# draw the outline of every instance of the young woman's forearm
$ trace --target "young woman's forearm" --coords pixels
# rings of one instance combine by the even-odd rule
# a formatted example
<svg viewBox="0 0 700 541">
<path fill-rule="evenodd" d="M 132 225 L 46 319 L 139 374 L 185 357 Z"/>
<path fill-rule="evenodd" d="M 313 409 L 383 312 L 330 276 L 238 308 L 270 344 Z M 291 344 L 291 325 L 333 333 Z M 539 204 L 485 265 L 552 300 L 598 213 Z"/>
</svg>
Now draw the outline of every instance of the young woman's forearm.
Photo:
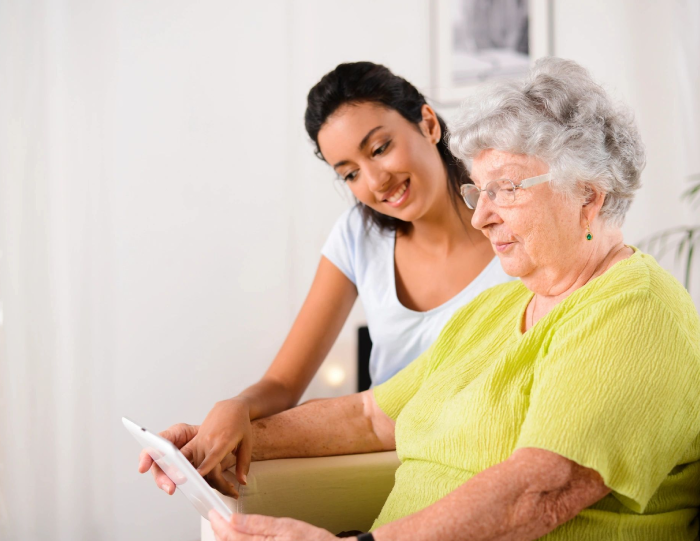
<svg viewBox="0 0 700 541">
<path fill-rule="evenodd" d="M 357 297 L 356 287 L 339 269 L 324 257 L 322 257 L 311 289 L 287 337 L 269 369 L 261 380 L 248 388 L 236 397 L 248 405 L 251 420 L 270 416 L 295 406 L 298 402 L 337 338 Z"/>
<path fill-rule="evenodd" d="M 258 418 L 267 417 L 286 410 L 296 405 L 298 399 L 296 398 L 297 392 L 278 382 L 272 379 L 263 377 L 260 381 L 252 385 L 236 396 L 233 400 L 238 400 L 246 404 L 249 410 L 251 421 Z"/>
<path fill-rule="evenodd" d="M 371 391 L 338 398 L 312 402 L 264 419 L 253 421 L 253 461 L 288 458 L 328 456 L 374 452 L 390 450 L 395 448 L 393 424 L 390 420 L 377 419 L 373 409 L 373 399 Z"/>
</svg>

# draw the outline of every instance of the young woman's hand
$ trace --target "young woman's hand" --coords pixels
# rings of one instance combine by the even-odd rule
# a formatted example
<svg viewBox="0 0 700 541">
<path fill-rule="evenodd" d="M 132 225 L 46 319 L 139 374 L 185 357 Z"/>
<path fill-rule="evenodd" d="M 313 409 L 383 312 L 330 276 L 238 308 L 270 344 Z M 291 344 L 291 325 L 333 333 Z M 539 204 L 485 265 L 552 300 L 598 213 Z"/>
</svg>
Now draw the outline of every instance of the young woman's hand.
<svg viewBox="0 0 700 541">
<path fill-rule="evenodd" d="M 337 541 L 336 537 L 328 531 L 311 525 L 304 522 L 288 518 L 277 518 L 258 515 L 252 515 L 234 514 L 229 523 L 215 511 L 210 511 L 209 519 L 217 541 Z"/>
<path fill-rule="evenodd" d="M 171 472 L 169 477 L 144 449 L 140 454 L 138 471 L 143 474 L 150 469 L 157 486 L 170 495 L 174 494 L 177 485 L 186 480 L 177 478 L 178 472 Z M 160 436 L 172 442 L 190 462 L 194 463 L 192 450 L 186 446 L 198 436 L 200 426 L 181 423 L 172 426 L 168 429 L 159 433 Z M 236 463 L 236 457 L 232 454 L 227 454 L 222 461 L 209 471 L 205 478 L 210 485 L 223 493 L 238 498 L 237 489 L 223 477 L 223 473 Z"/>
<path fill-rule="evenodd" d="M 237 488 L 223 477 L 222 472 L 236 464 L 236 477 L 240 484 L 247 484 L 247 476 L 250 466 L 253 442 L 249 408 L 245 399 L 231 398 L 217 403 L 208 414 L 196 433 L 181 450 L 184 455 L 197 469 L 200 474 L 215 488 L 224 494 L 238 498 Z"/>
</svg>

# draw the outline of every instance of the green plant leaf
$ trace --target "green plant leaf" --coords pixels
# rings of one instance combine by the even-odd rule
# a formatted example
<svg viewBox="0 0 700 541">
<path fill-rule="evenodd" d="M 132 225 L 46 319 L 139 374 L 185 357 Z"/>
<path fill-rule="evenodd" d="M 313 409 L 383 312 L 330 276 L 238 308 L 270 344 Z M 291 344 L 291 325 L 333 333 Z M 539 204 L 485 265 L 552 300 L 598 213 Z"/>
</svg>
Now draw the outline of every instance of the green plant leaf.
<svg viewBox="0 0 700 541">
<path fill-rule="evenodd" d="M 638 243 L 639 248 L 651 254 L 658 260 L 662 259 L 669 251 L 674 250 L 675 254 L 674 260 L 676 265 L 683 264 L 684 270 L 683 280 L 686 290 L 690 288 L 693 261 L 696 247 L 700 247 L 700 226 L 696 225 L 673 227 L 657 233 L 643 240 Z M 686 200 L 693 205 L 700 203 L 700 172 L 688 177 L 691 185 L 681 196 L 681 200 Z"/>
<path fill-rule="evenodd" d="M 675 264 L 678 265 L 680 260 L 684 253 L 686 245 L 692 238 L 692 234 L 691 230 L 686 230 L 677 247 L 675 259 Z"/>
<path fill-rule="evenodd" d="M 682 194 L 681 199 L 686 199 L 692 204 L 698 201 L 694 201 L 700 194 L 700 173 L 689 176 L 689 180 L 694 184 Z M 697 200 L 700 201 L 700 199 Z"/>
<path fill-rule="evenodd" d="M 685 273 L 685 278 L 684 283 L 686 290 L 690 290 L 691 269 L 693 258 L 693 254 L 695 246 L 694 242 L 690 244 L 687 255 Z"/>
</svg>

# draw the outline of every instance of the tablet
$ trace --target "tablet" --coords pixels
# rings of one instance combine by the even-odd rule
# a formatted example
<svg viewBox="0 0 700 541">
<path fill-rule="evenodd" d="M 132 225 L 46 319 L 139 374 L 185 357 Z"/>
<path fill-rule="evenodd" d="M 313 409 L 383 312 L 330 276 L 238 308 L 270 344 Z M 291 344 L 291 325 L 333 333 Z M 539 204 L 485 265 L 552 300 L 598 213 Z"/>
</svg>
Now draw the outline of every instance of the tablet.
<svg viewBox="0 0 700 541">
<path fill-rule="evenodd" d="M 203 517 L 208 519 L 209 510 L 215 510 L 228 522 L 233 514 L 216 492 L 196 470 L 175 445 L 168 440 L 151 432 L 128 419 L 123 417 L 122 422 L 127 429 L 175 484 L 176 486 L 194 506 Z"/>
</svg>

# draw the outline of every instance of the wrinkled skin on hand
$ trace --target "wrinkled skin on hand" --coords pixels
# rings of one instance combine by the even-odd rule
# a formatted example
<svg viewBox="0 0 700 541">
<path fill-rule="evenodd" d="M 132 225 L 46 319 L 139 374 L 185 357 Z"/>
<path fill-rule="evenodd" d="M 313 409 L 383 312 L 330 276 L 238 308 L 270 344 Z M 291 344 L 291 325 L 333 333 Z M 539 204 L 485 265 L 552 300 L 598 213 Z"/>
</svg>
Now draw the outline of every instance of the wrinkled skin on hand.
<svg viewBox="0 0 700 541">
<path fill-rule="evenodd" d="M 288 518 L 277 518 L 258 515 L 233 514 L 230 523 L 225 520 L 215 511 L 210 511 L 209 518 L 217 541 L 337 541 L 336 536 L 327 531 L 304 522 Z"/>
</svg>

